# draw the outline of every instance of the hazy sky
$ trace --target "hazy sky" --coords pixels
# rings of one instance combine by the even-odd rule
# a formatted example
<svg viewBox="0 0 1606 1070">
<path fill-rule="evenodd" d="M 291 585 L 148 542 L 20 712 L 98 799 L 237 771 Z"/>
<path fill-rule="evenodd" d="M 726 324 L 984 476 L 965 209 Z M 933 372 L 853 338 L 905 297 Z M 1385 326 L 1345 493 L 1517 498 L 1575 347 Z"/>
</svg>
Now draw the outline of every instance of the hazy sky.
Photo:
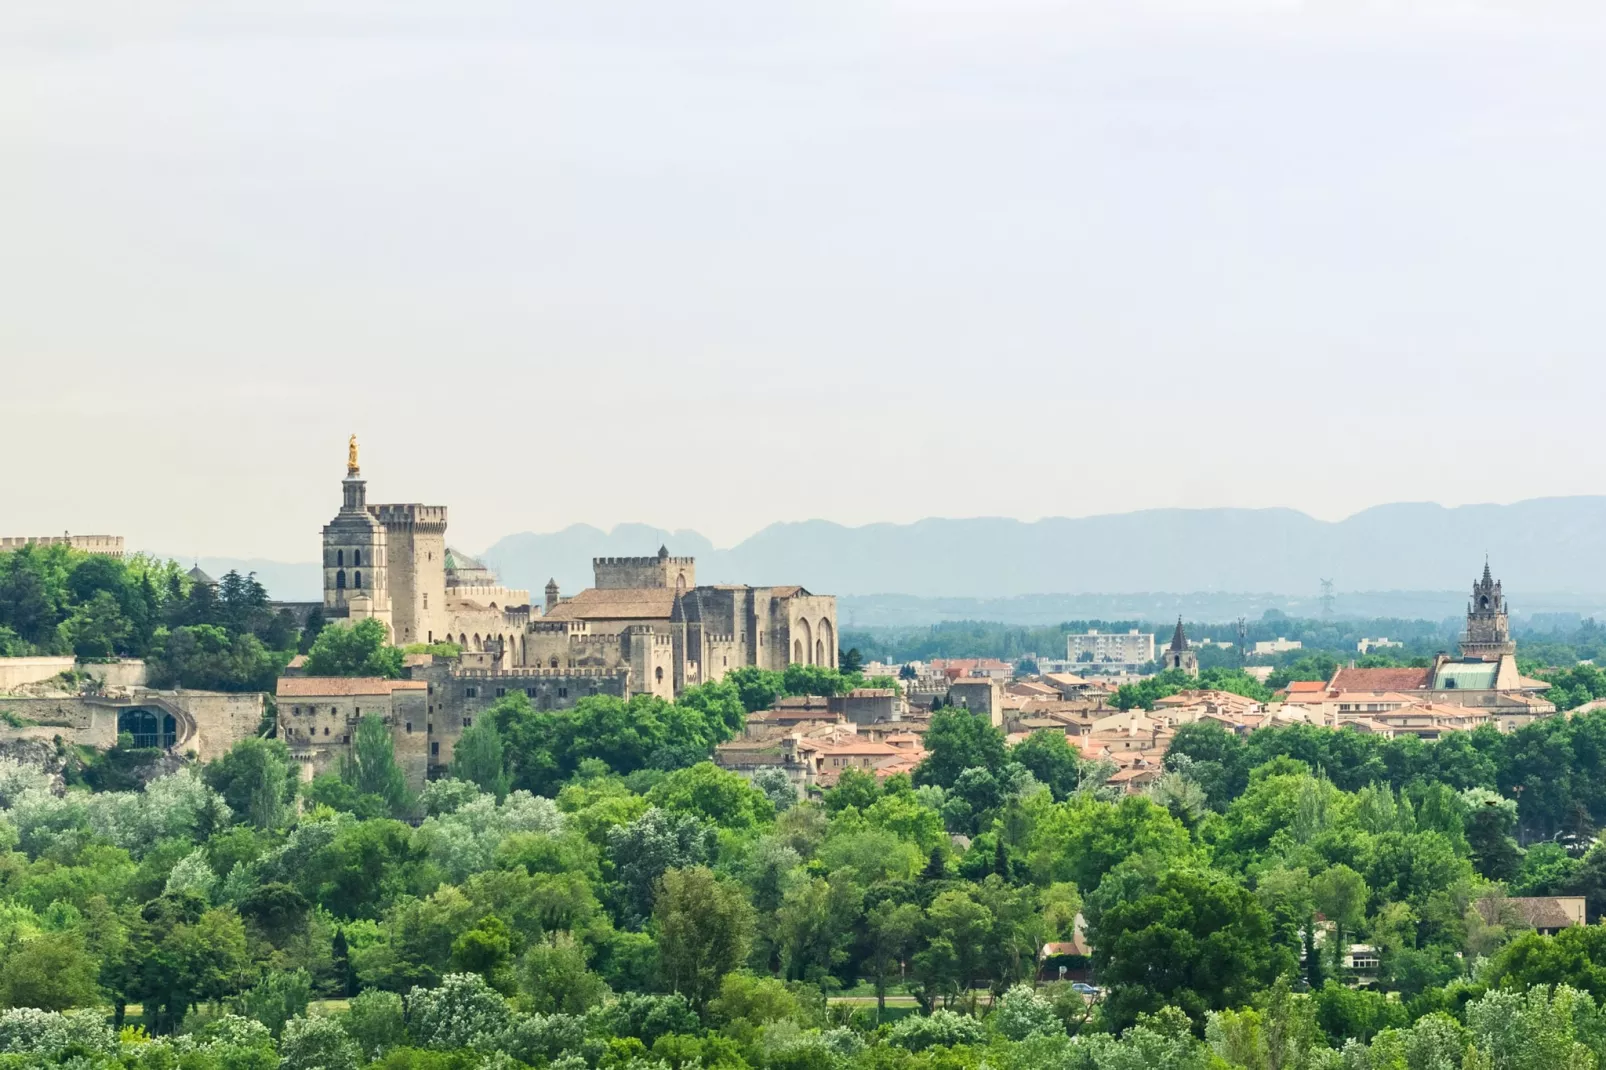
<svg viewBox="0 0 1606 1070">
<path fill-rule="evenodd" d="M 449 504 L 455 542 L 474 550 L 509 532 L 631 520 L 700 530 L 726 545 L 777 519 L 907 520 L 929 515 L 1079 515 L 1153 506 L 1290 505 L 1329 519 L 1392 500 L 1491 501 L 1599 491 L 1606 228 L 1606 29 L 1591 2 L 1140 0 L 257 0 L 5 0 L 0 28 L 0 534 L 111 531 L 168 551 L 307 559 L 338 500 L 346 434 L 360 434 L 372 499 Z"/>
</svg>

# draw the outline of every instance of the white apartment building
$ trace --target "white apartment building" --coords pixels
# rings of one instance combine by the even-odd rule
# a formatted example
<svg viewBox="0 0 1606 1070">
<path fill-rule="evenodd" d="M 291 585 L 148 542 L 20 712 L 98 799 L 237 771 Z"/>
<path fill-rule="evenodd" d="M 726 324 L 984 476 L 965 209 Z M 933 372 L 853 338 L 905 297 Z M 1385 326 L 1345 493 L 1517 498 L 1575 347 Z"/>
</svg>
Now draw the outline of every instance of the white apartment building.
<svg viewBox="0 0 1606 1070">
<path fill-rule="evenodd" d="M 1101 670 L 1134 670 L 1155 660 L 1155 635 L 1133 629 L 1125 633 L 1102 633 L 1096 630 L 1067 636 L 1067 660 L 1073 667 L 1073 672 L 1095 668 Z"/>
</svg>

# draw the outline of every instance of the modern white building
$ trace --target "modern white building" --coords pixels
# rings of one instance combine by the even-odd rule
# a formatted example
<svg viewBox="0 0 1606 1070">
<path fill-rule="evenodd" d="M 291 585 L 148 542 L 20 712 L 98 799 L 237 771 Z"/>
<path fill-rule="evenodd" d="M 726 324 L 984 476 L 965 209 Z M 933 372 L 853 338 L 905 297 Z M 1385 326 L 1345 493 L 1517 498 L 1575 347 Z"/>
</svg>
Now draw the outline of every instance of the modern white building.
<svg viewBox="0 0 1606 1070">
<path fill-rule="evenodd" d="M 1134 670 L 1155 660 L 1155 635 L 1133 629 L 1125 633 L 1102 633 L 1096 630 L 1067 636 L 1067 659 L 1074 667 L 1072 671 L 1095 669 L 1107 671 Z"/>
</svg>

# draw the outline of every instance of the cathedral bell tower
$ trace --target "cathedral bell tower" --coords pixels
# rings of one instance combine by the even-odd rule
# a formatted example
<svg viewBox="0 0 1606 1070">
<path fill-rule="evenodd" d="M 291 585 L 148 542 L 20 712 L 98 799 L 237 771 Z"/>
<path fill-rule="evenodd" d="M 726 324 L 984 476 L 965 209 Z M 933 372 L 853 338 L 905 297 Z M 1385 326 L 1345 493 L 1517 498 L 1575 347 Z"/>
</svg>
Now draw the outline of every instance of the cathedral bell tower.
<svg viewBox="0 0 1606 1070">
<path fill-rule="evenodd" d="M 1474 583 L 1467 613 L 1467 628 L 1461 638 L 1460 649 L 1463 657 L 1494 661 L 1515 652 L 1515 643 L 1510 639 L 1508 612 L 1503 596 L 1501 583 L 1493 579 L 1487 558 L 1482 577 Z"/>
</svg>

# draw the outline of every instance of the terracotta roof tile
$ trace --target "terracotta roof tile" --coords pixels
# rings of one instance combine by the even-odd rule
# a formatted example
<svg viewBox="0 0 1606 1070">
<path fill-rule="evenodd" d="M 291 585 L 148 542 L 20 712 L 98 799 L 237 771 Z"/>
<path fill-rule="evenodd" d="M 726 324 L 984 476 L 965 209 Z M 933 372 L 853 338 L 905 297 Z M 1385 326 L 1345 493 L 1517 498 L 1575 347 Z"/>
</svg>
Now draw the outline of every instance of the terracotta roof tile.
<svg viewBox="0 0 1606 1070">
<path fill-rule="evenodd" d="M 1427 689 L 1431 681 L 1432 671 L 1428 668 L 1352 668 L 1346 667 L 1338 670 L 1330 684 L 1332 689 L 1343 691 L 1406 691 Z"/>
<path fill-rule="evenodd" d="M 551 620 L 667 620 L 673 611 L 675 591 L 669 588 L 640 588 L 602 589 L 588 588 L 554 607 L 545 617 Z"/>
</svg>

